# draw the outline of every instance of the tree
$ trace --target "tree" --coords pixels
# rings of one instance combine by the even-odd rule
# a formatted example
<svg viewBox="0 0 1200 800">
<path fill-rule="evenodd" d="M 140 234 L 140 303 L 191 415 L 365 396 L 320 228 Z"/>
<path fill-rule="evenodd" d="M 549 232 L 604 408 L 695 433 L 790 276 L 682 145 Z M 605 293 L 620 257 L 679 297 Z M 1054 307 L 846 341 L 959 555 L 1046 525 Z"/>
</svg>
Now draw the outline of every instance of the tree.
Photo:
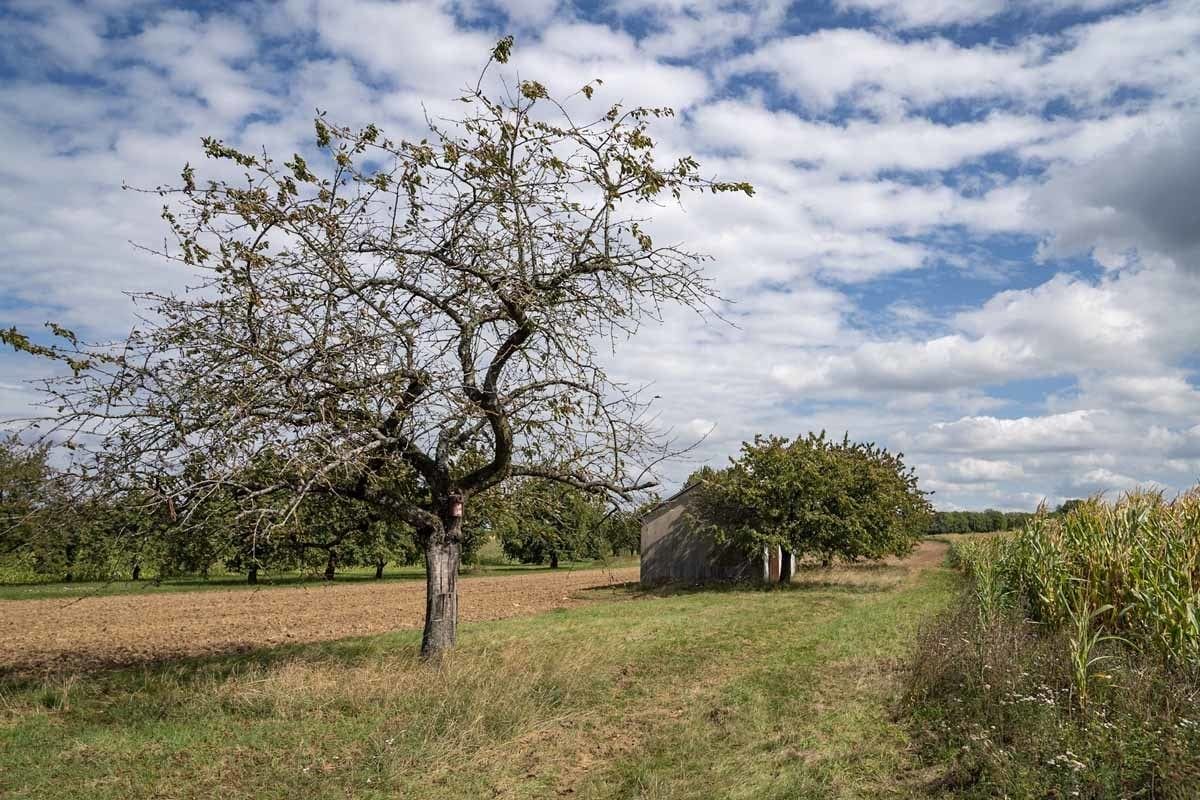
<svg viewBox="0 0 1200 800">
<path fill-rule="evenodd" d="M 510 477 L 540 478 L 618 497 L 654 484 L 647 468 L 668 453 L 638 391 L 610 380 L 597 355 L 597 344 L 632 332 L 662 305 L 678 303 L 703 311 L 714 296 L 701 271 L 702 256 L 652 239 L 642 214 L 691 190 L 753 193 L 750 185 L 705 179 L 691 156 L 659 164 L 648 125 L 671 110 L 614 107 L 588 112 L 598 82 L 559 102 L 537 81 L 525 80 L 492 96 L 482 88 L 513 47 L 511 37 L 498 43 L 475 88 L 463 93 L 461 119 L 431 122 L 421 141 L 392 141 L 372 124 L 355 131 L 317 116 L 314 164 L 297 153 L 283 163 L 206 138 L 205 155 L 244 178 L 203 180 L 189 164 L 176 187 L 159 187 L 174 245 L 158 252 L 199 276 L 195 290 L 181 295 L 149 293 L 136 296 L 147 322 L 118 347 L 90 346 L 56 325 L 61 344 L 43 345 L 14 330 L 0 333 L 15 348 L 63 360 L 71 372 L 47 383 L 50 427 L 93 455 L 107 481 L 151 474 L 189 492 L 181 465 L 196 457 L 206 465 L 200 482 L 231 486 L 243 510 L 268 519 L 267 535 L 284 527 L 307 496 L 332 493 L 369 504 L 413 527 L 425 553 L 428 586 L 422 654 L 435 657 L 455 643 L 464 504 Z M 280 456 L 277 475 L 249 482 L 241 469 L 266 447 Z M 392 492 L 398 481 L 415 485 L 416 491 Z"/>
<path fill-rule="evenodd" d="M 33 540 L 41 525 L 39 520 L 53 504 L 57 494 L 54 490 L 53 473 L 48 461 L 49 446 L 25 446 L 15 435 L 0 440 L 0 547 L 7 553 L 13 553 L 25 546 Z"/>
<path fill-rule="evenodd" d="M 516 491 L 508 493 L 503 511 L 497 515 L 496 531 L 506 555 L 523 563 L 539 564 L 548 562 L 552 569 L 558 568 L 560 560 L 596 559 L 602 556 L 606 545 L 603 528 L 606 516 L 605 504 L 596 495 L 584 492 L 567 485 L 536 479 L 521 482 Z"/>
<path fill-rule="evenodd" d="M 414 539 L 412 529 L 404 523 L 375 518 L 370 521 L 369 525 L 343 547 L 344 562 L 348 564 L 374 566 L 376 580 L 384 578 L 384 569 L 390 561 L 400 564 L 415 564 L 420 560 L 421 552 Z M 464 536 L 464 559 L 468 556 L 469 550 L 465 540 L 470 537 Z"/>
<path fill-rule="evenodd" d="M 619 508 L 612 511 L 602 525 L 602 533 L 609 545 L 610 550 L 613 556 L 627 551 L 630 555 L 637 555 L 640 549 L 641 527 L 642 517 L 661 502 L 657 494 L 633 508 Z"/>
<path fill-rule="evenodd" d="M 1055 514 L 1064 516 L 1074 510 L 1084 505 L 1088 501 L 1081 499 L 1068 499 L 1056 507 L 1053 512 Z"/>
<path fill-rule="evenodd" d="M 917 484 L 915 473 L 903 463 L 902 454 L 893 454 L 874 445 L 826 439 L 824 432 L 795 439 L 757 436 L 752 443 L 743 443 L 741 455 L 725 469 L 706 473 L 691 512 L 696 525 L 712 534 L 719 543 L 729 543 L 746 552 L 755 552 L 765 545 L 778 545 L 800 557 L 813 554 L 828 566 L 836 556 L 851 561 L 908 554 L 927 527 L 931 508 Z"/>
<path fill-rule="evenodd" d="M 70 582 L 74 576 L 74 565 L 79 549 L 79 531 L 73 487 L 67 477 L 51 465 L 49 444 L 25 444 L 15 434 L 0 440 L 0 550 L 3 554 L 20 556 L 32 563 L 34 571 L 40 574 L 58 574 Z"/>
</svg>

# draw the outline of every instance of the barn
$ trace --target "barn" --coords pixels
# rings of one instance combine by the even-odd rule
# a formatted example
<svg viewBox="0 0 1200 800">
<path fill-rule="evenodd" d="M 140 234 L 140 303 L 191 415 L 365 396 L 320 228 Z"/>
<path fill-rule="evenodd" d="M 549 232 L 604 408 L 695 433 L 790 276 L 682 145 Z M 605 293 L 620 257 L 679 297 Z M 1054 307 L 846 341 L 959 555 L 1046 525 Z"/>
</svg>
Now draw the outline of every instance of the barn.
<svg viewBox="0 0 1200 800">
<path fill-rule="evenodd" d="M 700 484 L 693 484 L 669 497 L 645 515 L 642 520 L 640 547 L 641 556 L 640 579 L 644 585 L 684 582 L 738 581 L 787 582 L 791 580 L 795 561 L 792 554 L 774 547 L 750 554 L 718 545 L 711 536 L 695 530 L 686 512 L 695 498 L 694 489 Z"/>
</svg>

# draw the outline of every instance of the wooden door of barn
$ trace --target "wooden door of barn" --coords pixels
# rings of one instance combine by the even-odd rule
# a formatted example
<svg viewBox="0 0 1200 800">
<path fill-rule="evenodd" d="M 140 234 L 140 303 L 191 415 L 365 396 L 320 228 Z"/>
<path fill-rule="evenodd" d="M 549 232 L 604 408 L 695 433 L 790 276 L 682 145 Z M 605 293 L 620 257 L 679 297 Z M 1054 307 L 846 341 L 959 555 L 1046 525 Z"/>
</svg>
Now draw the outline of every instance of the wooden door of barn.
<svg viewBox="0 0 1200 800">
<path fill-rule="evenodd" d="M 777 546 L 769 547 L 768 572 L 768 582 L 773 583 L 778 583 L 780 579 L 782 562 L 781 549 Z"/>
</svg>

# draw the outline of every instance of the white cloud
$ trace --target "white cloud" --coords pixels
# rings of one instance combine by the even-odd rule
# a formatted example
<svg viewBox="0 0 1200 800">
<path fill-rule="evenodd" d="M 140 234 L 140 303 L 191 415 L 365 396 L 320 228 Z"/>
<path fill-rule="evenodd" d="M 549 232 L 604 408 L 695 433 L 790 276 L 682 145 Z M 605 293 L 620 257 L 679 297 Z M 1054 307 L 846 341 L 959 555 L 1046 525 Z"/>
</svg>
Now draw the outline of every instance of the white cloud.
<svg viewBox="0 0 1200 800">
<path fill-rule="evenodd" d="M 883 170 L 945 170 L 986 155 L 1037 144 L 1051 138 L 1062 125 L 1036 117 L 997 113 L 978 121 L 944 125 L 919 116 L 878 122 L 853 120 L 841 125 L 807 120 L 787 111 L 771 111 L 749 102 L 725 101 L 704 106 L 693 118 L 698 140 L 716 149 L 732 151 L 761 160 L 795 161 L 823 166 L 841 175 L 870 175 Z"/>
<path fill-rule="evenodd" d="M 475 76 L 500 30 L 488 28 L 500 8 L 518 39 L 510 71 L 568 94 L 596 76 L 606 80 L 593 104 L 670 104 L 686 112 L 652 129 L 665 157 L 695 151 L 709 174 L 749 179 L 756 197 L 686 197 L 684 208 L 647 208 L 655 238 L 714 255 L 708 274 L 731 302 L 720 309 L 735 327 L 668 310 L 663 323 L 618 346 L 612 371 L 660 396 L 661 422 L 689 440 L 717 427 L 691 462 L 669 467 L 677 480 L 706 460 L 717 464 L 758 431 L 795 435 L 821 428 L 906 449 L 942 504 L 1031 508 L 1040 498 L 1145 480 L 1178 487 L 1200 476 L 1200 399 L 1192 370 L 1200 336 L 1200 275 L 1194 270 L 1197 125 L 1186 121 L 1200 105 L 1200 16 L 1194 2 L 1163 2 L 1049 33 L 969 46 L 930 29 L 989 20 L 1053 20 L 1029 2 L 1013 13 L 988 0 L 966 3 L 843 0 L 906 33 L 840 28 L 786 35 L 787 2 L 627 0 L 598 11 L 552 0 L 496 0 L 490 3 L 289 0 L 192 13 L 147 5 L 23 3 L 19 23 L 0 33 L 8 64 L 21 67 L 0 92 L 0 238 L 1 324 L 35 329 L 48 318 L 103 336 L 122 334 L 131 318 L 125 288 L 179 288 L 185 275 L 129 247 L 159 240 L 158 197 L 120 191 L 121 182 L 154 187 L 198 159 L 202 134 L 285 155 L 308 145 L 315 107 L 353 126 L 373 120 L 395 135 L 419 133 L 424 107 L 439 115 Z M 19 381 L 45 367 L 10 354 L 1 361 L 0 416 L 18 413 L 32 397 Z M 1098 278 L 1054 273 L 1056 255 L 1090 252 L 1107 272 Z M 1044 238 L 1045 265 L 1030 264 L 1019 250 Z M 1105 11 L 1105 0 L 1062 0 L 1054 5 Z M 942 287 L 932 264 L 954 264 L 962 271 Z M 756 71 L 772 74 L 780 90 L 745 78 Z M 81 70 L 87 80 L 56 80 L 59 70 Z"/>
<path fill-rule="evenodd" d="M 1104 110 L 1104 102 L 1121 88 L 1157 91 L 1176 98 L 1194 97 L 1200 77 L 1200 19 L 1191 0 L 1181 0 L 1078 25 L 1053 36 L 1029 36 L 1008 47 L 991 44 L 963 46 L 938 35 L 908 40 L 858 29 L 823 30 L 770 42 L 755 51 L 733 60 L 726 68 L 733 74 L 762 72 L 776 76 L 783 90 L 791 92 L 817 111 L 827 111 L 845 99 L 887 107 L 928 106 L 949 100 L 1003 98 L 1006 103 L 1038 107 L 1053 99 L 1066 98 L 1095 114 Z"/>
<path fill-rule="evenodd" d="M 1195 201 L 1196 186 L 1200 184 L 1200 118 L 1193 117 L 1184 123 L 1141 132 L 1090 161 L 1053 170 L 1049 181 L 1033 195 L 1033 203 L 1052 235 L 1044 253 L 1059 254 L 1101 247 L 1111 250 L 1139 249 L 1149 254 L 1160 253 L 1172 258 L 1180 267 L 1200 271 L 1200 206 Z"/>
<path fill-rule="evenodd" d="M 968 483 L 1014 480 L 1024 476 L 1024 470 L 1021 465 L 1006 460 L 992 460 L 967 457 L 948 462 L 940 471 L 949 481 Z"/>
<path fill-rule="evenodd" d="M 463 88 L 470 70 L 478 71 L 483 55 L 487 53 L 497 37 L 461 30 L 452 17 L 432 2 L 410 2 L 390 3 L 379 0 L 316 0 L 297 8 L 295 13 L 313 24 L 322 41 L 336 53 L 359 63 L 375 75 L 388 78 L 422 91 L 443 93 Z"/>
<path fill-rule="evenodd" d="M 656 56 L 689 57 L 726 48 L 736 40 L 757 40 L 771 34 L 784 20 L 790 4 L 785 0 L 747 0 L 743 2 L 729 2 L 725 0 L 616 0 L 609 7 L 624 18 L 653 30 L 641 40 L 643 49 Z"/>
<path fill-rule="evenodd" d="M 844 346 L 800 353 L 794 360 L 773 364 L 770 376 L 789 390 L 825 396 L 911 392 L 924 393 L 1003 384 L 1011 381 L 1068 375 L 1079 377 L 1083 393 L 1072 402 L 1184 417 L 1199 410 L 1200 394 L 1174 363 L 1195 352 L 1195 342 L 1200 340 L 1200 320 L 1194 315 L 1163 314 L 1160 310 L 1173 303 L 1186 305 L 1200 302 L 1200 280 L 1187 274 L 1160 270 L 1113 275 L 1095 283 L 1060 275 L 1033 289 L 1002 291 L 976 309 L 965 311 L 945 320 L 952 331 L 932 338 L 847 342 Z"/>
<path fill-rule="evenodd" d="M 1097 468 L 1075 475 L 1068 475 L 1056 487 L 1060 495 L 1067 496 L 1085 497 L 1100 494 L 1113 494 L 1138 489 L 1157 490 L 1165 487 L 1156 481 L 1142 479 L 1103 468 Z"/>
<path fill-rule="evenodd" d="M 968 48 L 938 37 L 908 42 L 860 29 L 833 29 L 772 41 L 754 52 L 734 59 L 726 68 L 732 73 L 764 72 L 777 75 L 783 88 L 818 110 L 829 110 L 841 99 L 851 95 L 869 96 L 880 92 L 920 106 L 953 97 L 985 97 L 1027 90 L 1029 67 L 1037 63 L 1042 53 L 1040 46 L 1032 45 L 1016 48 L 1002 48 L 984 45 Z"/>
<path fill-rule="evenodd" d="M 843 9 L 869 11 L 898 26 L 908 28 L 942 27 L 983 23 L 1004 14 L 1028 11 L 1045 14 L 1070 9 L 1089 11 L 1099 11 L 1127 4 L 1126 0 L 1022 0 L 1013 3 L 1007 0 L 837 0 L 837 6 Z"/>
<path fill-rule="evenodd" d="M 914 437 L 914 442 L 923 448 L 937 452 L 1002 453 L 1018 454 L 1049 451 L 1084 451 L 1094 446 L 1099 436 L 1112 427 L 1116 421 L 1104 410 L 1082 410 L 1039 417 L 1025 417 L 1010 419 L 987 416 L 966 417 L 952 422 L 941 422 L 931 425 L 928 430 Z"/>
</svg>

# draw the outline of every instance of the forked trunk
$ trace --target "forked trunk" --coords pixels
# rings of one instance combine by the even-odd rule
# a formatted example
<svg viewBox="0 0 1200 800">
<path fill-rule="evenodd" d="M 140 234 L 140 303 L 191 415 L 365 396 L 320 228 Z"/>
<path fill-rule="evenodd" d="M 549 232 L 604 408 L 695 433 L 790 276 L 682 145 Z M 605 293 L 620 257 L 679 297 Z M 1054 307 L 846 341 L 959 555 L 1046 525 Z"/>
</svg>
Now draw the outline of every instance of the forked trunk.
<svg viewBox="0 0 1200 800">
<path fill-rule="evenodd" d="M 457 628 L 457 578 L 461 552 L 460 538 L 462 518 L 452 517 L 443 520 L 444 531 L 432 534 L 425 549 L 427 581 L 426 612 L 421 651 L 422 658 L 426 660 L 437 660 L 455 645 Z"/>
</svg>

